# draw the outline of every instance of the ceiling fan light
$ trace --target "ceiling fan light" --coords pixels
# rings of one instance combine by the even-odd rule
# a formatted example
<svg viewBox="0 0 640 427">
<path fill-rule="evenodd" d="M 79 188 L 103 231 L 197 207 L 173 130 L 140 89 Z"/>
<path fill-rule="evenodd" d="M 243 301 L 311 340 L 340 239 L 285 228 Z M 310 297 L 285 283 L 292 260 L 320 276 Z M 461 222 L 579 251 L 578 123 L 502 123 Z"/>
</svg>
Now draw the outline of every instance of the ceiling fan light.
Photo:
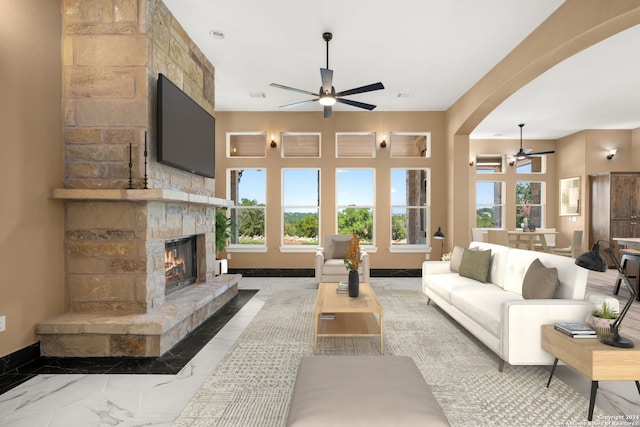
<svg viewBox="0 0 640 427">
<path fill-rule="evenodd" d="M 336 99 L 333 97 L 329 95 L 324 95 L 319 98 L 319 103 L 324 106 L 331 106 L 335 104 L 336 103 Z"/>
</svg>

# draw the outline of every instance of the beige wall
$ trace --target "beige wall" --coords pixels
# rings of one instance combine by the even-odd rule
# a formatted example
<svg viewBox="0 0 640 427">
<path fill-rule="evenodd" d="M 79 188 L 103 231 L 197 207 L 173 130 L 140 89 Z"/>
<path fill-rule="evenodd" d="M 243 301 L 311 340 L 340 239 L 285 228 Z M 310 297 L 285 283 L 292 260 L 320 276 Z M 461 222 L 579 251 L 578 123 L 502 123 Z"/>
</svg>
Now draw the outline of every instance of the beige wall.
<svg viewBox="0 0 640 427">
<path fill-rule="evenodd" d="M 63 177 L 61 93 L 61 25 L 60 2 L 35 0 L 4 0 L 0 5 L 0 56 L 2 64 L 0 68 L 0 115 L 3 165 L 0 169 L 0 178 L 2 182 L 2 214 L 0 224 L 0 258 L 2 262 L 2 277 L 0 281 L 0 315 L 6 315 L 7 330 L 0 333 L 0 357 L 37 342 L 33 327 L 38 321 L 61 312 L 64 307 L 63 208 L 62 202 L 49 199 L 49 189 L 61 186 Z"/>
<path fill-rule="evenodd" d="M 277 112 L 265 113 L 217 112 L 216 117 L 216 195 L 223 198 L 227 193 L 225 169 L 229 167 L 265 167 L 267 171 L 267 253 L 233 253 L 229 268 L 314 268 L 314 252 L 298 253 L 284 253 L 280 251 L 281 219 L 281 169 L 288 167 L 321 167 L 321 215 L 320 219 L 321 235 L 334 233 L 336 229 L 335 186 L 335 169 L 342 167 L 373 167 L 376 171 L 376 242 L 379 252 L 371 254 L 371 268 L 420 268 L 425 258 L 425 253 L 401 254 L 389 253 L 390 229 L 390 167 L 431 167 L 431 235 L 439 225 L 445 225 L 446 203 L 446 187 L 442 185 L 446 167 L 446 155 L 444 147 L 444 114 L 439 112 L 335 112 L 332 119 L 323 119 L 322 110 L 315 112 Z M 376 132 L 379 144 L 382 133 L 388 136 L 390 132 L 431 132 L 432 157 L 428 158 L 390 158 L 388 149 L 377 147 L 376 157 L 371 159 L 335 158 L 335 132 Z M 279 146 L 274 149 L 267 147 L 267 158 L 226 158 L 226 132 L 263 132 L 275 136 Z M 321 132 L 321 158 L 280 158 L 279 132 Z M 437 244 L 434 255 L 439 258 L 440 248 Z M 434 244 L 429 237 L 428 244 Z"/>
</svg>

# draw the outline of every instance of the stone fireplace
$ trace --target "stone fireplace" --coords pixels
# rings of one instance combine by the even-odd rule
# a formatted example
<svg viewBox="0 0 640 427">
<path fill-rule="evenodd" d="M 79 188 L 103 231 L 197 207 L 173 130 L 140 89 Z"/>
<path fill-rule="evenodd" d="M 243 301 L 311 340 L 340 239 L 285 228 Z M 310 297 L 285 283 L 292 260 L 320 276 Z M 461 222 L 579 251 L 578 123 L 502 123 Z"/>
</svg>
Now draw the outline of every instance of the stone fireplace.
<svg viewBox="0 0 640 427">
<path fill-rule="evenodd" d="M 214 68 L 160 0 L 120 0 L 116 2 L 97 2 L 93 0 L 62 1 L 63 55 L 64 188 L 52 189 L 52 198 L 65 203 L 65 231 L 66 311 L 35 326 L 43 356 L 160 356 L 211 315 L 237 293 L 238 275 L 215 276 L 215 207 L 229 205 L 228 201 L 215 197 L 215 181 L 156 162 L 156 87 L 158 73 L 163 73 L 208 112 L 214 113 Z M 195 276 L 167 292 L 165 243 L 195 235 Z"/>
</svg>

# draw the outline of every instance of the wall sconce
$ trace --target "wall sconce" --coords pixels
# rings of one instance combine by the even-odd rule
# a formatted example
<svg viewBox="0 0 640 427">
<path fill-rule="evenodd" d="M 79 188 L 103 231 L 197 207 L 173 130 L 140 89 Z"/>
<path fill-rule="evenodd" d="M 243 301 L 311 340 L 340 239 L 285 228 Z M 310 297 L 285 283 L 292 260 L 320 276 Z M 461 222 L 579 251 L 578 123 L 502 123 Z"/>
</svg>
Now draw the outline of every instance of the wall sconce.
<svg viewBox="0 0 640 427">
<path fill-rule="evenodd" d="M 516 162 L 516 159 L 515 158 L 511 158 L 508 163 L 510 167 L 511 166 L 514 166 Z"/>
<path fill-rule="evenodd" d="M 386 137 L 383 133 L 382 138 L 382 140 L 380 144 L 381 149 L 382 148 L 386 148 L 387 144 L 386 141 Z"/>
<path fill-rule="evenodd" d="M 470 159 L 469 162 L 469 166 L 473 166 L 475 162 L 474 159 Z"/>
<path fill-rule="evenodd" d="M 271 148 L 276 148 L 277 146 L 277 144 L 274 139 L 272 139 L 270 145 Z"/>
<path fill-rule="evenodd" d="M 609 161 L 610 160 L 614 157 L 617 152 L 617 149 L 611 149 L 606 157 Z"/>
</svg>

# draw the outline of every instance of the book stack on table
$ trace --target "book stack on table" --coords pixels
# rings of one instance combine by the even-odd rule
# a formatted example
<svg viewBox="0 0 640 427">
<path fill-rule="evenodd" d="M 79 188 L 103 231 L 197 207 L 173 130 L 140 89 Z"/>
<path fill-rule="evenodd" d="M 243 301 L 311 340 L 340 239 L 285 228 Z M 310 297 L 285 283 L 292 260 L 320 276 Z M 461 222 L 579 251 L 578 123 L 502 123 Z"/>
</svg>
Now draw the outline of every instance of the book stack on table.
<svg viewBox="0 0 640 427">
<path fill-rule="evenodd" d="M 348 292 L 348 282 L 339 282 L 336 291 L 340 294 L 347 294 Z"/>
<path fill-rule="evenodd" d="M 561 332 L 574 338 L 597 338 L 596 331 L 592 328 L 583 324 L 579 323 L 573 323 L 569 322 L 567 323 L 559 322 L 561 323 L 555 323 L 555 329 Z"/>
</svg>

